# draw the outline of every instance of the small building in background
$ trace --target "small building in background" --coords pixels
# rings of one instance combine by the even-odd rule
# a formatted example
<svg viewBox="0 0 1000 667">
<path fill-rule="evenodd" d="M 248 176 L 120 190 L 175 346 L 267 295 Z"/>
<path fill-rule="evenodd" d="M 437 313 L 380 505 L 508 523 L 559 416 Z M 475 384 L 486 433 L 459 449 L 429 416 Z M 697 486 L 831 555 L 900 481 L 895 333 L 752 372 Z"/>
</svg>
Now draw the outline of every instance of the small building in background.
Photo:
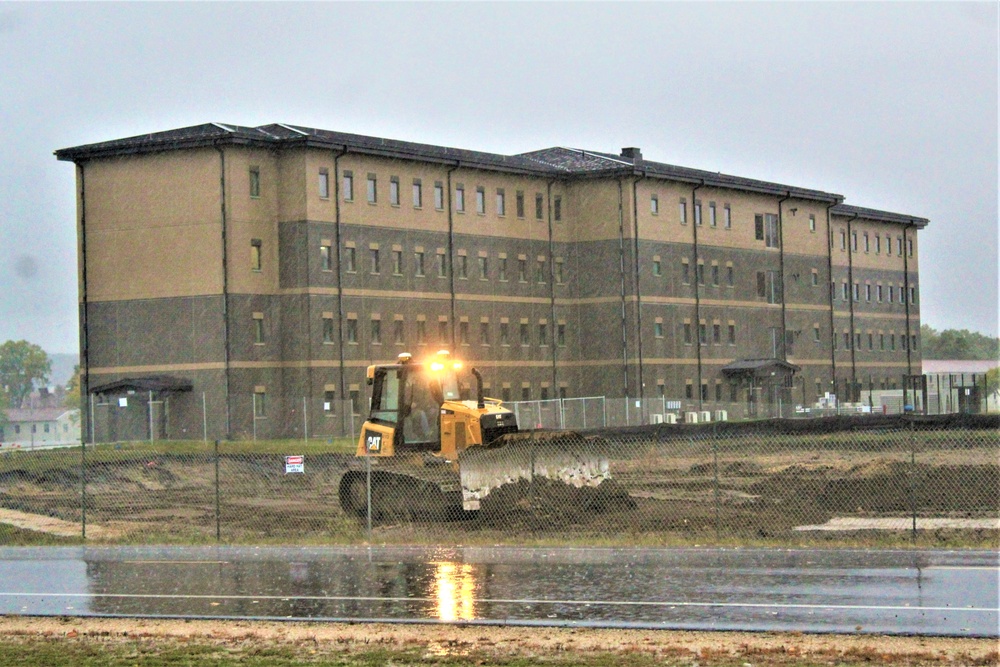
<svg viewBox="0 0 1000 667">
<path fill-rule="evenodd" d="M 995 412 L 1000 411 L 1000 402 L 996 394 L 989 394 L 986 386 L 985 375 L 989 371 L 1000 366 L 1000 360 L 925 360 L 921 362 L 923 373 L 927 380 L 929 396 L 938 395 L 937 413 L 968 413 Z M 935 407 L 932 400 L 931 408 Z"/>
<path fill-rule="evenodd" d="M 75 445 L 81 442 L 80 409 L 57 408 L 11 409 L 6 411 L 7 420 L 0 428 L 0 451 L 10 448 L 36 448 Z"/>
</svg>

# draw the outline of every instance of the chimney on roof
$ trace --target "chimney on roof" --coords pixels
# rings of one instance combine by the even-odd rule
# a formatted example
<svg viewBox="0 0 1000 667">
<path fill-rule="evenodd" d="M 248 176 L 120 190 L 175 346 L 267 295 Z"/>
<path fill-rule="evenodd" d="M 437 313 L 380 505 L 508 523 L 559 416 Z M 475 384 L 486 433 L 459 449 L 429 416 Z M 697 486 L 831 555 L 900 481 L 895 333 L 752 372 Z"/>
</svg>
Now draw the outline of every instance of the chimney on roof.
<svg viewBox="0 0 1000 667">
<path fill-rule="evenodd" d="M 636 147 L 625 147 L 621 149 L 621 157 L 630 160 L 634 163 L 639 163 L 643 160 L 640 148 Z"/>
</svg>

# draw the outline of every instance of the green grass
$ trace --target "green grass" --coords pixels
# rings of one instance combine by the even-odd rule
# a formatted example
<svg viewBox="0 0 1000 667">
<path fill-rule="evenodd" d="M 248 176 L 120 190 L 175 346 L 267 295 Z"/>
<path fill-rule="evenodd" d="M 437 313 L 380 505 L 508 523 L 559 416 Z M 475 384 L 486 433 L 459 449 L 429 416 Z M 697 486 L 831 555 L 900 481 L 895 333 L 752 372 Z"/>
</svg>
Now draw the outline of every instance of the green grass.
<svg viewBox="0 0 1000 667">
<path fill-rule="evenodd" d="M 5 546 L 62 546 L 83 544 L 83 540 L 78 537 L 61 537 L 39 532 L 22 529 L 11 525 L 0 523 L 0 545 Z"/>
</svg>

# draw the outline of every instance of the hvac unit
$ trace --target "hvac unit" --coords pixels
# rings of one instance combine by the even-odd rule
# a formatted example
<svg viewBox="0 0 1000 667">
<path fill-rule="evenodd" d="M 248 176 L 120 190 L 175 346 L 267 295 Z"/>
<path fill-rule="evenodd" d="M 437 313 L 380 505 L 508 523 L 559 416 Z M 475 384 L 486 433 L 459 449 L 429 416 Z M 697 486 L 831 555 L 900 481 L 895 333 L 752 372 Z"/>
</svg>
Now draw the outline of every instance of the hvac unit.
<svg viewBox="0 0 1000 667">
<path fill-rule="evenodd" d="M 665 413 L 664 418 L 665 422 L 669 424 L 677 424 L 677 415 L 672 413 Z"/>
<path fill-rule="evenodd" d="M 710 411 L 702 411 L 700 414 L 700 421 L 706 423 L 711 421 L 712 416 Z"/>
<path fill-rule="evenodd" d="M 685 423 L 698 423 L 698 412 L 685 412 Z"/>
<path fill-rule="evenodd" d="M 664 420 L 662 414 L 656 413 L 652 413 L 650 416 L 650 424 L 662 424 Z"/>
<path fill-rule="evenodd" d="M 715 421 L 728 421 L 728 414 L 726 410 L 716 410 L 714 415 Z"/>
</svg>

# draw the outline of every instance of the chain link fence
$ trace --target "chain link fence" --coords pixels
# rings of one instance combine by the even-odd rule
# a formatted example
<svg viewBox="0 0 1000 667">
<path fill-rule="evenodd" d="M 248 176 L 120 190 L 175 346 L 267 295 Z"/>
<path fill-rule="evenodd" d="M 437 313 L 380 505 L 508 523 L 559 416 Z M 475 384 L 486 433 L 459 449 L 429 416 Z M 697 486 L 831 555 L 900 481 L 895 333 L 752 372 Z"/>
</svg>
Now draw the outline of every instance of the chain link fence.
<svg viewBox="0 0 1000 667">
<path fill-rule="evenodd" d="M 583 419 L 597 423 L 607 406 L 594 399 L 578 399 L 562 408 L 543 404 L 518 415 L 520 423 L 550 429 L 570 423 L 581 424 L 575 431 L 542 430 L 489 452 L 492 471 L 522 470 L 484 496 L 477 512 L 462 511 L 458 473 L 449 465 L 432 465 L 430 455 L 392 462 L 391 475 L 382 460 L 355 457 L 356 439 L 325 437 L 231 442 L 169 441 L 120 443 L 49 450 L 0 450 L 0 523 L 100 542 L 139 543 L 361 543 L 637 545 L 808 544 L 994 546 L 1000 541 L 1000 420 L 995 416 L 882 416 L 582 428 Z M 602 473 L 589 483 L 565 484 L 542 475 L 542 462 L 561 450 L 567 456 L 590 459 Z M 372 483 L 371 512 L 343 509 L 342 481 L 347 473 L 363 479 L 393 479 L 391 485 Z"/>
</svg>

